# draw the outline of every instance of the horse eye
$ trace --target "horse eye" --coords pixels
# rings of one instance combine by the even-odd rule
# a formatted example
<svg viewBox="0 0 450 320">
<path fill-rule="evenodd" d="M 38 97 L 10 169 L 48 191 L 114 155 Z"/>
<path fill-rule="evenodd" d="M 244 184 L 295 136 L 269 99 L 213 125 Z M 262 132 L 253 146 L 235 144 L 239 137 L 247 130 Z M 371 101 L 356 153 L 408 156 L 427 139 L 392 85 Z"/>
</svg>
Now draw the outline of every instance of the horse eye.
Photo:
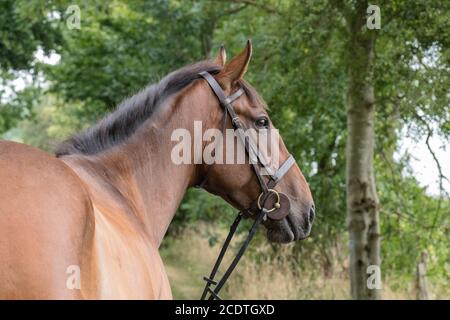
<svg viewBox="0 0 450 320">
<path fill-rule="evenodd" d="M 269 124 L 269 122 L 267 118 L 265 117 L 262 117 L 258 118 L 255 122 L 255 126 L 258 128 L 268 128 Z"/>
</svg>

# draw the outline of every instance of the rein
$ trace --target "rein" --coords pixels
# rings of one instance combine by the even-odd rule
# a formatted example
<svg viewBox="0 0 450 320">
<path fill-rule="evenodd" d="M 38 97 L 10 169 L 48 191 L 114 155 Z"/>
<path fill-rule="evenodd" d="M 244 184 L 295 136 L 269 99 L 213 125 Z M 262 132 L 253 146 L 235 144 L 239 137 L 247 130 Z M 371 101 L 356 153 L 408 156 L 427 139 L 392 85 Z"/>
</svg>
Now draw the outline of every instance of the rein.
<svg viewBox="0 0 450 320">
<path fill-rule="evenodd" d="M 250 208 L 240 211 L 230 228 L 229 232 L 209 276 L 203 278 L 206 282 L 201 298 L 201 300 L 221 300 L 219 293 L 242 257 L 255 234 L 261 222 L 267 219 L 280 220 L 284 218 L 289 214 L 290 204 L 288 196 L 273 189 L 289 170 L 295 162 L 294 156 L 290 155 L 284 163 L 273 174 L 269 174 L 269 179 L 267 183 L 259 171 L 258 164 L 263 167 L 266 167 L 264 161 L 262 161 L 253 142 L 244 135 L 244 126 L 233 108 L 232 103 L 245 93 L 242 87 L 235 92 L 227 97 L 221 87 L 212 75 L 205 71 L 198 74 L 206 80 L 218 99 L 220 104 L 224 109 L 224 116 L 226 121 L 227 114 L 230 116 L 232 125 L 243 145 L 248 156 L 255 155 L 258 163 L 250 161 L 261 188 L 261 193 Z M 214 279 L 238 226 L 243 218 L 244 214 L 250 214 L 255 210 L 257 210 L 256 218 L 247 236 L 235 257 L 218 282 Z M 267 209 L 264 206 L 270 197 L 274 202 L 271 208 Z M 200 186 L 203 186 L 205 179 Z"/>
</svg>

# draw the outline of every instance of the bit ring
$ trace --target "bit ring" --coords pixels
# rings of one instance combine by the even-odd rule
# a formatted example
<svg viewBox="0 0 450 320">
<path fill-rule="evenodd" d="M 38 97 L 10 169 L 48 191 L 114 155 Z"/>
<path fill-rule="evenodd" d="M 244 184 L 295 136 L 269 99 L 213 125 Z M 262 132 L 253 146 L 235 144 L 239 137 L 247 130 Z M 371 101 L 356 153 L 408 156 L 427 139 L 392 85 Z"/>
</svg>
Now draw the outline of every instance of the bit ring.
<svg viewBox="0 0 450 320">
<path fill-rule="evenodd" d="M 272 189 L 268 189 L 267 192 L 268 193 L 272 193 L 276 195 L 277 199 L 277 200 L 272 208 L 268 210 L 266 208 L 267 213 L 273 212 L 274 211 L 280 208 L 280 196 L 278 192 L 276 190 Z M 257 205 L 259 210 L 262 210 L 262 206 L 260 202 L 262 197 L 262 196 L 266 193 L 262 192 L 261 193 L 258 197 L 257 201 Z"/>
</svg>

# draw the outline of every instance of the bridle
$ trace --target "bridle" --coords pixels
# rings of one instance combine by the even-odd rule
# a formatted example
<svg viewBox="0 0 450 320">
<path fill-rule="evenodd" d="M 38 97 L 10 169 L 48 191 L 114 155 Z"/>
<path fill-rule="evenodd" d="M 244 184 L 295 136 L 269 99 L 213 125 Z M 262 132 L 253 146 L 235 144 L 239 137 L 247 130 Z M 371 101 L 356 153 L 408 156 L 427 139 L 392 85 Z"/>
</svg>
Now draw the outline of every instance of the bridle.
<svg viewBox="0 0 450 320">
<path fill-rule="evenodd" d="M 290 155 L 278 169 L 272 174 L 268 173 L 269 180 L 266 182 L 263 176 L 258 169 L 258 165 L 265 167 L 266 162 L 261 159 L 254 144 L 244 133 L 244 126 L 233 108 L 232 103 L 245 93 L 242 87 L 229 96 L 226 96 L 220 85 L 210 73 L 205 71 L 198 74 L 207 81 L 209 85 L 218 99 L 220 104 L 224 109 L 224 119 L 226 120 L 227 114 L 230 116 L 232 125 L 237 134 L 238 138 L 243 144 L 246 152 L 248 156 L 256 155 L 257 161 L 250 161 L 251 165 L 261 187 L 261 193 L 251 207 L 239 212 L 231 227 L 228 235 L 223 245 L 209 276 L 203 279 L 207 282 L 200 300 L 222 300 L 218 294 L 242 257 L 261 222 L 266 219 L 281 220 L 289 214 L 290 204 L 288 196 L 273 189 L 289 170 L 295 162 L 294 156 Z M 243 216 L 247 214 L 251 214 L 256 210 L 258 213 L 249 233 L 234 259 L 226 270 L 221 279 L 216 282 L 214 279 L 230 243 Z M 265 205 L 272 202 L 271 208 L 267 209 Z"/>
</svg>

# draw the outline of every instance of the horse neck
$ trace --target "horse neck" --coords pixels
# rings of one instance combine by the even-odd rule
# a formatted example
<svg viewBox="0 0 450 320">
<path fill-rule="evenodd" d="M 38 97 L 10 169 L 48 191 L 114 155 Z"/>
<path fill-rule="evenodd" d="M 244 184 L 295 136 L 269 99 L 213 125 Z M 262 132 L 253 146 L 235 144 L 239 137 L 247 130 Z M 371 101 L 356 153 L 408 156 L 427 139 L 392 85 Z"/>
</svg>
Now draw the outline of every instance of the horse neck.
<svg viewBox="0 0 450 320">
<path fill-rule="evenodd" d="M 187 129 L 193 138 L 194 119 L 207 124 L 212 120 L 205 111 L 208 106 L 205 99 L 196 98 L 187 92 L 195 88 L 189 88 L 169 101 L 149 119 L 125 142 L 108 150 L 101 154 L 93 156 L 86 156 L 90 167 L 97 171 L 96 179 L 102 182 L 97 182 L 104 190 L 105 182 L 111 191 L 109 195 L 124 208 L 140 221 L 155 245 L 159 246 L 176 211 L 185 193 L 189 187 L 197 184 L 200 179 L 199 166 L 193 163 L 177 165 L 171 159 L 172 148 L 174 144 L 171 140 L 172 131 L 179 128 Z"/>
</svg>

